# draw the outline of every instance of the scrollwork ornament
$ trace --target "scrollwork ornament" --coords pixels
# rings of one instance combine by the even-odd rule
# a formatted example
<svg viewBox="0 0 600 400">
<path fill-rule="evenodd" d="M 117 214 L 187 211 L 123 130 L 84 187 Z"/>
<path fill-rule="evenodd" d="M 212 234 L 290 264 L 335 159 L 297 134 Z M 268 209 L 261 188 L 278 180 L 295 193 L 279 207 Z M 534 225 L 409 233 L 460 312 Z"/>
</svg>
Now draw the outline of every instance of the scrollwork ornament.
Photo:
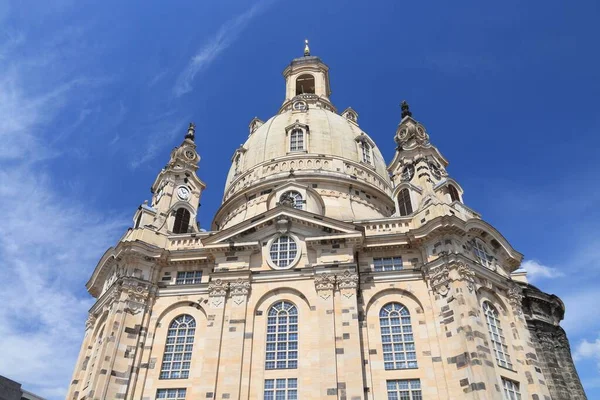
<svg viewBox="0 0 600 400">
<path fill-rule="evenodd" d="M 220 279 L 216 279 L 216 280 L 210 282 L 208 286 L 208 290 L 210 298 L 211 297 L 222 297 L 226 296 L 228 288 L 229 288 L 229 283 L 224 281 Z"/>
<path fill-rule="evenodd" d="M 523 290 L 519 285 L 515 284 L 511 284 L 509 287 L 507 292 L 509 301 L 512 307 L 514 312 L 518 315 L 522 315 L 522 308 Z"/>
<path fill-rule="evenodd" d="M 434 268 L 427 269 L 424 275 L 425 279 L 429 282 L 430 287 L 433 292 L 440 295 L 444 298 L 449 293 L 450 273 L 448 266 L 444 264 Z"/>
<path fill-rule="evenodd" d="M 339 289 L 356 289 L 358 286 L 358 274 L 347 270 L 342 274 L 336 276 L 337 285 Z"/>
<path fill-rule="evenodd" d="M 336 279 L 335 275 L 330 273 L 322 273 L 324 274 L 319 274 L 315 276 L 314 281 L 316 291 L 318 295 L 324 299 L 326 299 L 330 297 L 335 287 Z"/>
<path fill-rule="evenodd" d="M 471 267 L 463 263 L 459 263 L 457 267 L 457 271 L 459 275 L 461 280 L 465 281 L 465 282 L 470 293 L 475 289 L 475 273 Z"/>
<path fill-rule="evenodd" d="M 230 292 L 231 296 L 246 296 L 249 294 L 250 288 L 251 286 L 250 281 L 240 278 L 235 281 L 229 283 Z"/>
<path fill-rule="evenodd" d="M 92 314 L 89 314 L 85 324 L 85 329 L 86 331 L 92 329 L 96 323 L 97 317 Z"/>
</svg>

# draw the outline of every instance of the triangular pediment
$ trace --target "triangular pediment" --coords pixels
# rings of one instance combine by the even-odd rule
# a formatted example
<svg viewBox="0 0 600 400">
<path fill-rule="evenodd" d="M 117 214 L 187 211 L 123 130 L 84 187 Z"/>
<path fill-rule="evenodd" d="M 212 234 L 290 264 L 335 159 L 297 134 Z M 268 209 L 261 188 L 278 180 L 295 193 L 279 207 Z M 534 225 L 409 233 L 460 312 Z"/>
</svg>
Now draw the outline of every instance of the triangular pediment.
<svg viewBox="0 0 600 400">
<path fill-rule="evenodd" d="M 221 244 L 242 243 L 256 242 L 273 235 L 274 232 L 281 232 L 287 230 L 309 237 L 337 238 L 350 237 L 362 237 L 364 228 L 354 224 L 337 220 L 290 207 L 278 206 L 257 216 L 221 231 L 202 240 L 204 246 L 209 247 Z"/>
</svg>

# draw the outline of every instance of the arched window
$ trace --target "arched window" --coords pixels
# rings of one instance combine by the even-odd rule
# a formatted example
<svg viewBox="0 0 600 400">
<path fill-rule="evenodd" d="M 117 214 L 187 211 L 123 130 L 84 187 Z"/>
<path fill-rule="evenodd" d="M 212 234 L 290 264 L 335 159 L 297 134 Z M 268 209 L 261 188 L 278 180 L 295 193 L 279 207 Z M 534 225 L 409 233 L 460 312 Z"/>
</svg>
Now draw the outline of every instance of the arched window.
<svg viewBox="0 0 600 400">
<path fill-rule="evenodd" d="M 384 364 L 386 370 L 417 368 L 416 352 L 412 328 L 410 315 L 406 307 L 399 303 L 387 303 L 380 311 L 379 316 L 382 340 Z"/>
<path fill-rule="evenodd" d="M 265 369 L 293 369 L 297 368 L 298 360 L 298 313 L 295 305 L 287 301 L 279 301 L 269 309 L 267 321 L 266 356 Z"/>
<path fill-rule="evenodd" d="M 295 191 L 286 191 L 281 197 L 280 202 L 286 197 L 293 199 L 294 203 L 293 207 L 297 209 L 303 209 L 304 203 L 302 196 L 299 192 Z"/>
<path fill-rule="evenodd" d="M 489 253 L 484 243 L 480 239 L 476 238 L 473 243 L 473 250 L 475 255 L 477 259 L 483 266 L 490 267 L 492 266 L 492 261 L 493 257 Z"/>
<path fill-rule="evenodd" d="M 136 220 L 134 228 L 139 228 L 141 222 L 142 214 L 141 212 L 140 212 Z"/>
<path fill-rule="evenodd" d="M 305 94 L 315 94 L 315 80 L 313 76 L 308 74 L 305 74 L 298 77 L 296 81 L 296 95 Z"/>
<path fill-rule="evenodd" d="M 290 151 L 301 151 L 305 150 L 304 139 L 304 134 L 303 130 L 299 129 L 293 129 L 290 135 Z"/>
<path fill-rule="evenodd" d="M 413 210 L 411 201 L 410 197 L 410 193 L 408 189 L 406 188 L 405 188 L 400 191 L 398 198 L 398 205 L 399 209 L 398 209 L 400 216 L 407 216 L 411 214 L 412 214 Z"/>
<path fill-rule="evenodd" d="M 508 349 L 501 325 L 498 312 L 494 306 L 487 301 L 484 301 L 482 306 L 485 316 L 492 345 L 498 365 L 507 368 L 512 369 L 512 364 L 508 353 Z"/>
<path fill-rule="evenodd" d="M 363 162 L 371 164 L 371 146 L 368 142 L 364 141 L 361 144 L 362 154 L 362 158 Z"/>
<path fill-rule="evenodd" d="M 295 260 L 298 253 L 297 244 L 291 237 L 286 235 L 282 235 L 273 241 L 270 248 L 270 258 L 273 264 L 278 267 L 283 268 L 287 267 Z"/>
<path fill-rule="evenodd" d="M 188 378 L 190 368 L 196 324 L 194 318 L 189 315 L 180 315 L 173 320 L 169 326 L 160 374 L 160 379 L 167 379 Z"/>
<path fill-rule="evenodd" d="M 450 196 L 452 202 L 456 201 L 460 201 L 460 199 L 459 194 L 457 190 L 453 185 L 449 185 L 448 188 L 448 189 Z"/>
<path fill-rule="evenodd" d="M 182 207 L 176 211 L 175 219 L 173 227 L 173 233 L 187 233 L 190 221 L 190 212 L 186 209 Z"/>
</svg>

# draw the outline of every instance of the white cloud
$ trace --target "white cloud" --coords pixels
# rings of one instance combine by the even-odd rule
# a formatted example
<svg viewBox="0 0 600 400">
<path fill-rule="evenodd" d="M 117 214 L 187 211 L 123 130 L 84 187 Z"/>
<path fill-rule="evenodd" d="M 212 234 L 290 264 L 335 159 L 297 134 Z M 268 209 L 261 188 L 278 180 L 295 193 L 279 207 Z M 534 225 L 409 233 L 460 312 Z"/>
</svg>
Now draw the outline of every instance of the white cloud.
<svg viewBox="0 0 600 400">
<path fill-rule="evenodd" d="M 587 339 L 583 339 L 577 346 L 574 353 L 574 360 L 578 361 L 586 359 L 590 359 L 596 362 L 597 368 L 600 374 L 600 335 L 596 340 L 591 342 L 587 341 Z"/>
<path fill-rule="evenodd" d="M 3 218 L 0 233 L 0 281 L 4 282 L 0 295 L 0 374 L 21 382 L 26 389 L 52 399 L 64 398 L 68 386 L 84 331 L 84 323 L 88 309 L 93 303 L 83 286 L 95 264 L 103 252 L 124 230 L 127 219 L 121 216 L 103 215 L 76 198 L 56 189 L 56 182 L 47 170 L 44 160 L 61 153 L 43 137 L 45 127 L 69 105 L 73 93 L 92 80 L 71 77 L 67 80 L 52 79 L 35 59 L 19 59 L 18 54 L 7 54 L 0 62 L 0 68 L 5 71 L 0 80 L 0 214 Z M 27 78 L 32 76 L 45 76 L 50 83 L 48 88 L 32 88 Z M 10 52 L 11 46 L 1 46 L 6 51 Z"/>
<path fill-rule="evenodd" d="M 527 260 L 521 264 L 521 269 L 527 270 L 527 276 L 530 281 L 533 282 L 540 279 L 551 279 L 560 277 L 564 276 L 564 273 L 555 268 L 544 265 L 535 260 Z"/>
<path fill-rule="evenodd" d="M 246 27 L 251 20 L 267 8 L 274 0 L 262 0 L 243 13 L 229 20 L 222 25 L 211 39 L 207 41 L 197 54 L 193 56 L 185 69 L 179 76 L 174 87 L 173 92 L 177 98 L 193 90 L 192 83 L 196 75 L 211 64 L 216 58 L 236 40 L 239 35 Z"/>
</svg>

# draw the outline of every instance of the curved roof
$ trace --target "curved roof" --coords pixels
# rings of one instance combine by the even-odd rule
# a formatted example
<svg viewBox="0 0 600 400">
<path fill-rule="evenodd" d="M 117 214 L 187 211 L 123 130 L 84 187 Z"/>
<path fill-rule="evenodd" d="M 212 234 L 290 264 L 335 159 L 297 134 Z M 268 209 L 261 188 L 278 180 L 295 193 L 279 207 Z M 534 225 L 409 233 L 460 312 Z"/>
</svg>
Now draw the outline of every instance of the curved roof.
<svg viewBox="0 0 600 400">
<path fill-rule="evenodd" d="M 372 165 L 375 171 L 384 181 L 391 185 L 384 158 L 374 142 L 359 128 L 357 124 L 331 111 L 313 106 L 303 112 L 285 111 L 271 118 L 253 132 L 242 146 L 243 154 L 238 172 L 242 174 L 260 164 L 284 156 L 288 157 L 294 154 L 289 152 L 289 146 L 285 129 L 297 123 L 308 126 L 307 152 L 298 152 L 299 155 L 310 154 L 320 154 L 328 156 L 335 156 L 355 162 L 362 162 L 362 155 L 357 144 L 357 138 L 364 138 L 373 146 L 372 157 Z M 225 188 L 226 193 L 235 176 L 235 160 L 229 172 Z"/>
</svg>

